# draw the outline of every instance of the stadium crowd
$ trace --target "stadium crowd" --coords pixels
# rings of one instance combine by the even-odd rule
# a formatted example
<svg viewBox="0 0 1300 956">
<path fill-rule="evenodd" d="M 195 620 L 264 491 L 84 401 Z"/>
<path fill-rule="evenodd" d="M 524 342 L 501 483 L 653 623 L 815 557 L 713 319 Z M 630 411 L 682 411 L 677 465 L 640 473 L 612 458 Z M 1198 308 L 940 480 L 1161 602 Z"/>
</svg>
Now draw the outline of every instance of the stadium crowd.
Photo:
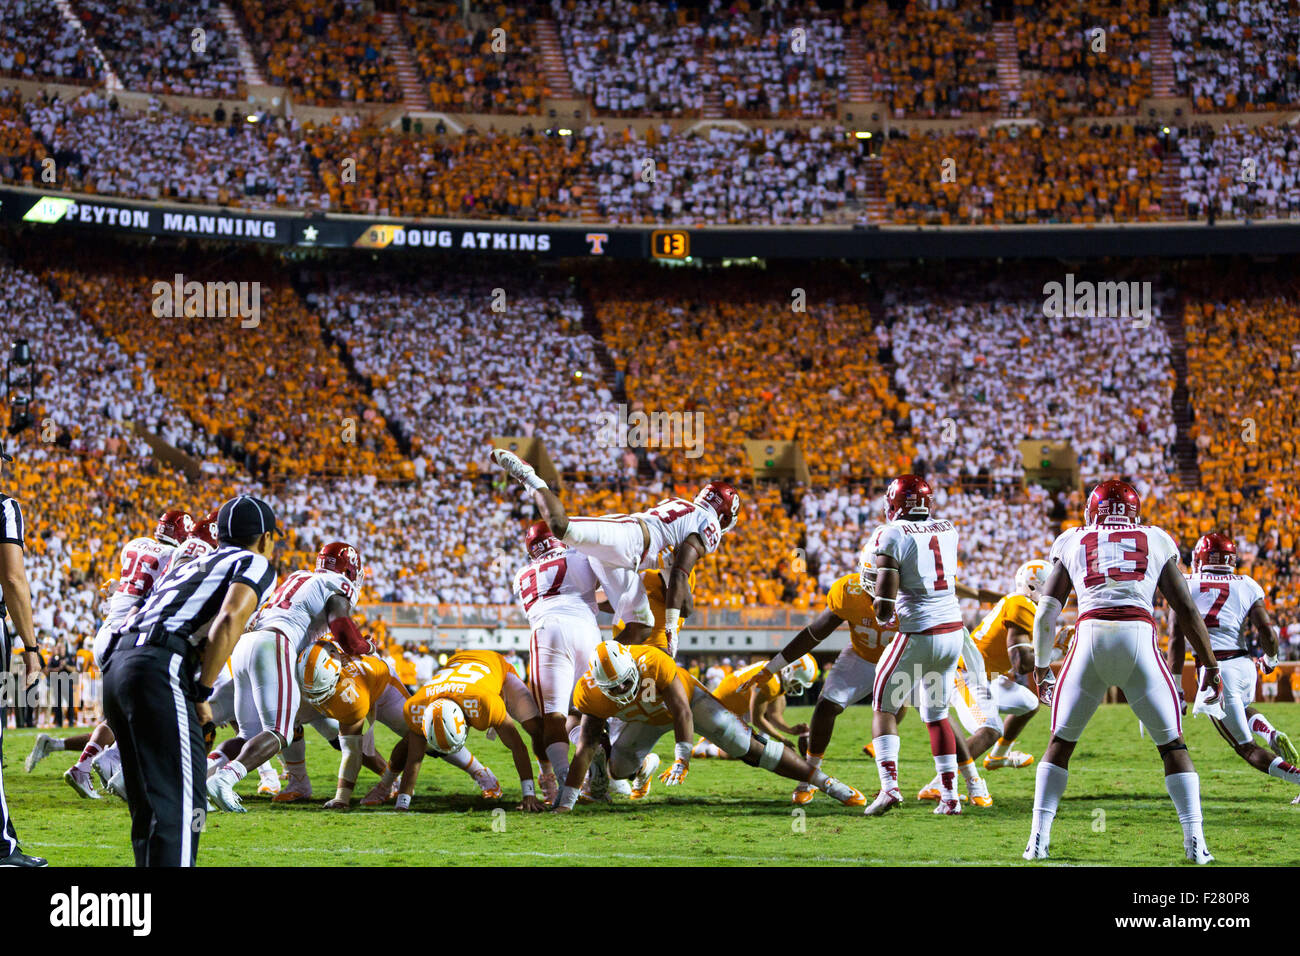
<svg viewBox="0 0 1300 956">
<path fill-rule="evenodd" d="M 1193 128 L 1179 140 L 1181 191 L 1188 218 L 1253 219 L 1292 218 L 1300 213 L 1300 179 L 1296 176 L 1300 155 L 1300 140 L 1291 126 L 1262 126 L 1225 125 L 1215 129 L 1206 124 Z"/>
<path fill-rule="evenodd" d="M 1293 4 L 1274 0 L 1185 0 L 1174 4 L 1168 15 L 1172 62 L 1179 91 L 1192 98 L 1196 109 L 1202 112 L 1275 110 L 1295 103 L 1300 89 L 1300 68 L 1295 51 L 1300 40 L 1300 20 L 1295 15 Z"/>
</svg>

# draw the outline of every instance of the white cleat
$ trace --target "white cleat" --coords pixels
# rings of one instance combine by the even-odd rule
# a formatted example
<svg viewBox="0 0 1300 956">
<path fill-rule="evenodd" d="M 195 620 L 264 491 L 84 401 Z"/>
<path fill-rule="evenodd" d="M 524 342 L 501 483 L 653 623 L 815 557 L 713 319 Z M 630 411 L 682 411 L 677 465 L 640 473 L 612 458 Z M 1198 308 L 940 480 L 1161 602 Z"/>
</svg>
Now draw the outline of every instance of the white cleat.
<svg viewBox="0 0 1300 956">
<path fill-rule="evenodd" d="M 247 809 L 242 806 L 242 800 L 234 789 L 234 783 L 229 774 L 219 772 L 207 781 L 207 790 L 210 800 L 220 809 L 227 812 L 246 813 Z"/>
<path fill-rule="evenodd" d="M 894 807 L 902 803 L 901 793 L 896 787 L 888 790 L 881 790 L 870 805 L 864 811 L 865 816 L 878 816 L 884 814 Z"/>
<path fill-rule="evenodd" d="M 482 770 L 474 775 L 474 780 L 482 792 L 482 796 L 486 799 L 501 799 L 503 792 L 498 779 L 488 767 L 484 766 Z"/>
<path fill-rule="evenodd" d="M 25 761 L 24 768 L 27 773 L 31 773 L 39 763 L 55 751 L 51 745 L 55 742 L 55 738 L 45 733 L 40 733 L 36 738 L 32 749 Z"/>
<path fill-rule="evenodd" d="M 1049 858 L 1049 842 L 1043 838 L 1041 834 L 1036 833 L 1031 835 L 1028 845 L 1022 856 L 1026 861 L 1040 860 Z"/>
<path fill-rule="evenodd" d="M 123 772 L 120 767 L 105 783 L 104 789 L 126 802 L 128 799 L 124 782 Z"/>
<path fill-rule="evenodd" d="M 90 772 L 73 766 L 63 774 L 63 779 L 84 798 L 100 799 L 100 795 L 96 791 L 92 781 Z"/>
<path fill-rule="evenodd" d="M 279 775 L 269 763 L 264 763 L 258 768 L 259 778 L 259 784 L 257 792 L 258 796 L 269 796 L 273 797 L 281 791 L 281 784 Z"/>
<path fill-rule="evenodd" d="M 932 813 L 938 815 L 961 815 L 961 800 L 955 799 L 940 799 Z"/>
<path fill-rule="evenodd" d="M 1188 860 L 1199 865 L 1207 864 L 1214 861 L 1215 859 L 1202 842 L 1194 838 L 1184 841 L 1185 856 Z"/>
<path fill-rule="evenodd" d="M 986 756 L 983 761 L 983 768 L 987 770 L 1006 768 L 1024 768 L 1033 764 L 1034 758 L 1031 754 L 1021 751 L 1013 750 L 1000 757 Z"/>
<path fill-rule="evenodd" d="M 120 760 L 114 755 L 110 755 L 110 751 L 101 751 L 92 761 L 91 767 L 98 778 L 102 789 L 108 789 L 112 780 L 115 776 L 120 777 L 121 767 Z"/>
<path fill-rule="evenodd" d="M 493 462 L 526 487 L 532 488 L 538 480 L 535 469 L 513 453 L 505 449 L 495 448 L 491 453 L 491 458 Z"/>
</svg>

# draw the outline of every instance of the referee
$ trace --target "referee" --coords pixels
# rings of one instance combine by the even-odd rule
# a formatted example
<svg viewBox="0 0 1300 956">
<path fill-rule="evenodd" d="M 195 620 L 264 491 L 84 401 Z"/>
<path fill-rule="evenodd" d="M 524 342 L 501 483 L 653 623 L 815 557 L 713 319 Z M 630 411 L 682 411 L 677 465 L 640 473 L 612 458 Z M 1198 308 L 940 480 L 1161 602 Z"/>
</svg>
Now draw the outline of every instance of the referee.
<svg viewBox="0 0 1300 956">
<path fill-rule="evenodd" d="M 271 588 L 275 577 L 268 561 L 278 529 L 275 514 L 265 501 L 243 494 L 222 504 L 217 520 L 218 550 L 193 560 L 164 577 L 136 613 L 112 636 L 103 661 L 105 716 L 118 742 L 132 823 L 132 842 L 136 866 L 194 866 L 206 814 L 206 769 L 204 727 L 212 722 L 207 700 L 248 619 Z"/>
<path fill-rule="evenodd" d="M 19 502 L 0 493 L 0 589 L 3 593 L 0 610 L 0 678 L 7 682 L 0 689 L 0 763 L 3 758 L 3 736 L 6 723 L 6 707 L 11 691 L 17 694 L 30 693 L 42 670 L 34 632 L 29 586 L 24 565 L 24 522 Z M 24 854 L 19 846 L 4 791 L 3 770 L 0 768 L 0 866 L 43 867 L 48 864 L 45 859 Z M 16 634 L 23 641 L 26 673 L 25 687 L 19 689 L 8 683 L 12 636 L 3 621 L 6 611 L 13 623 Z M 0 460 L 11 463 L 12 457 L 0 450 Z"/>
</svg>

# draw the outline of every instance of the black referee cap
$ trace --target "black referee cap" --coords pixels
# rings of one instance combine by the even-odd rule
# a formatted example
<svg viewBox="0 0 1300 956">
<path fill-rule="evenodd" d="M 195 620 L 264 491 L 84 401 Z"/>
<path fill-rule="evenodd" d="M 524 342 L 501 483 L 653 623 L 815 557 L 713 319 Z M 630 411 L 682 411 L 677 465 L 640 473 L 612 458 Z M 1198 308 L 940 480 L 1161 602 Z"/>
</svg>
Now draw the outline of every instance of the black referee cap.
<svg viewBox="0 0 1300 956">
<path fill-rule="evenodd" d="M 251 495 L 240 495 L 223 503 L 220 508 L 217 520 L 218 538 L 220 542 L 230 542 L 243 541 L 256 537 L 264 533 L 278 531 L 277 519 L 271 506 L 264 501 Z"/>
</svg>

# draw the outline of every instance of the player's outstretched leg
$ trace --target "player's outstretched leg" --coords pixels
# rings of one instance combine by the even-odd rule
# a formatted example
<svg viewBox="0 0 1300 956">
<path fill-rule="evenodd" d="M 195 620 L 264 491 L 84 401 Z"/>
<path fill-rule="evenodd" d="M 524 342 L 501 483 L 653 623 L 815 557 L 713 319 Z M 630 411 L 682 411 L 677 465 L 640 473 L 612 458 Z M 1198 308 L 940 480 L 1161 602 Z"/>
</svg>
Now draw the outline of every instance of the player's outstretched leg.
<svg viewBox="0 0 1300 956">
<path fill-rule="evenodd" d="M 505 449 L 497 448 L 491 452 L 491 458 L 495 463 L 532 492 L 533 499 L 543 519 L 554 535 L 562 540 L 568 527 L 568 518 L 564 508 L 559 499 L 549 488 L 532 467 L 515 454 Z"/>
<path fill-rule="evenodd" d="M 1285 733 L 1276 729 L 1267 718 L 1253 707 L 1247 707 L 1245 711 L 1251 732 L 1260 738 L 1263 744 L 1289 764 L 1300 767 L 1300 752 Z"/>
<path fill-rule="evenodd" d="M 1215 859 L 1208 851 L 1202 825 L 1203 821 L 1199 790 L 1199 777 L 1195 770 L 1182 737 L 1178 736 L 1172 741 L 1157 748 L 1164 762 L 1166 788 L 1177 811 L 1184 838 L 1184 849 L 1187 859 L 1198 864 L 1210 863 Z"/>
<path fill-rule="evenodd" d="M 1037 708 L 1027 713 L 1013 715 L 1007 718 L 1003 731 L 983 761 L 983 765 L 986 770 L 1006 768 L 1024 768 L 1033 764 L 1034 759 L 1031 754 L 1013 749 L 1013 745 L 1033 717 L 1038 712 Z"/>
<path fill-rule="evenodd" d="M 848 784 L 843 783 L 812 766 L 782 742 L 754 732 L 747 751 L 741 758 L 744 763 L 768 770 L 780 776 L 810 784 L 845 806 L 865 806 L 867 801 L 862 793 Z"/>
<path fill-rule="evenodd" d="M 810 723 L 807 762 L 812 768 L 819 769 L 831 739 L 835 723 L 844 708 L 836 703 L 823 697 L 816 705 Z M 810 803 L 817 789 L 809 783 L 801 783 L 792 793 L 792 800 L 797 806 Z"/>
</svg>

